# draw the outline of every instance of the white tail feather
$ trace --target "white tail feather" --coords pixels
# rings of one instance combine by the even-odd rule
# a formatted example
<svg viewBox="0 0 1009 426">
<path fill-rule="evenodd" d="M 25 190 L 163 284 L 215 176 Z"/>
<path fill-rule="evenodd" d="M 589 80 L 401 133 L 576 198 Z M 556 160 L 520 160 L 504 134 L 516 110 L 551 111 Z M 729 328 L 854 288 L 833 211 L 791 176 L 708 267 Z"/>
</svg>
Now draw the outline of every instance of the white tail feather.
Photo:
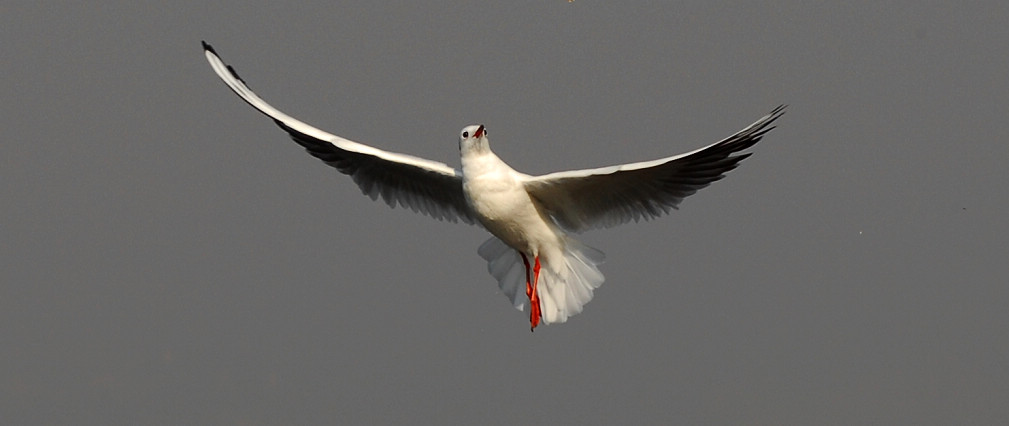
<svg viewBox="0 0 1009 426">
<path fill-rule="evenodd" d="M 604 282 L 604 276 L 596 267 L 604 261 L 605 256 L 601 251 L 583 244 L 569 236 L 565 241 L 563 264 L 558 268 L 542 267 L 537 287 L 539 292 L 544 323 L 563 323 L 571 316 L 581 312 L 584 305 L 592 299 L 594 290 Z M 500 289 L 518 310 L 523 311 L 528 303 L 528 299 L 525 293 L 526 273 L 520 253 L 495 237 L 491 237 L 479 247 L 478 254 L 488 262 L 488 271 L 498 282 Z"/>
</svg>

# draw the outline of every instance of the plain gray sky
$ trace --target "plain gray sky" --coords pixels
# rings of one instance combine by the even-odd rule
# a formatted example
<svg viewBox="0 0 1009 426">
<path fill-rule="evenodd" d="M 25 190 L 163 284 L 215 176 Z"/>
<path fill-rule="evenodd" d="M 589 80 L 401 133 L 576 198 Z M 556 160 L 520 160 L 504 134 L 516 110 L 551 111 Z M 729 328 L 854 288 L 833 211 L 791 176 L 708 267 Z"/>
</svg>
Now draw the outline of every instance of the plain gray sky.
<svg viewBox="0 0 1009 426">
<path fill-rule="evenodd" d="M 587 423 L 780 424 L 994 424 L 1009 418 L 1009 188 L 1009 54 L 1009 7 L 1003 2 L 789 2 L 613 2 L 402 1 L 157 3 L 5 2 L 0 13 L 0 119 L 4 135 L 0 150 L 0 422 L 7 424 Z M 692 150 L 735 132 L 783 102 L 790 110 L 747 160 L 725 179 L 691 197 L 671 217 L 582 235 L 581 239 L 607 253 L 606 282 L 580 316 L 530 333 L 525 314 L 513 310 L 474 251 L 487 235 L 477 227 L 445 223 L 366 199 L 349 179 L 311 157 L 220 83 L 203 58 L 200 39 L 210 41 L 260 95 L 286 112 L 333 133 L 380 147 L 458 165 L 456 134 L 466 123 L 486 123 L 496 152 L 518 169 L 533 174 L 651 159 Z"/>
</svg>

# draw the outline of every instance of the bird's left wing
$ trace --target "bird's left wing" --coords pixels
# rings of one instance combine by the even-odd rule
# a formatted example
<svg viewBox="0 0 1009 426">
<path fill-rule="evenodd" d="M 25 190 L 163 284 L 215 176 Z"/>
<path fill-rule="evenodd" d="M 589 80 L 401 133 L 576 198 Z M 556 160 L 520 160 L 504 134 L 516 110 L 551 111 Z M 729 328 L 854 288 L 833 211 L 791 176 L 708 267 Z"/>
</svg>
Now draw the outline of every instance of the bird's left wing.
<svg viewBox="0 0 1009 426">
<path fill-rule="evenodd" d="M 216 74 L 239 96 L 254 108 L 271 118 L 299 144 L 306 148 L 309 153 L 345 174 L 350 175 L 364 193 L 376 201 L 379 196 L 392 208 L 398 204 L 440 220 L 461 221 L 471 224 L 475 222 L 474 214 L 466 203 L 462 188 L 461 172 L 443 163 L 386 151 L 348 140 L 321 130 L 293 118 L 271 106 L 253 92 L 237 74 L 233 68 L 225 64 L 210 45 L 203 42 L 206 57 Z"/>
<path fill-rule="evenodd" d="M 769 125 L 784 113 L 784 106 L 780 106 L 748 127 L 723 140 L 692 152 L 656 160 L 594 169 L 560 172 L 527 178 L 525 185 L 527 191 L 559 225 L 568 230 L 578 232 L 595 228 L 607 228 L 628 222 L 658 217 L 676 208 L 683 199 L 722 177 L 750 154 L 731 155 L 756 144 L 765 133 L 774 128 Z"/>
</svg>

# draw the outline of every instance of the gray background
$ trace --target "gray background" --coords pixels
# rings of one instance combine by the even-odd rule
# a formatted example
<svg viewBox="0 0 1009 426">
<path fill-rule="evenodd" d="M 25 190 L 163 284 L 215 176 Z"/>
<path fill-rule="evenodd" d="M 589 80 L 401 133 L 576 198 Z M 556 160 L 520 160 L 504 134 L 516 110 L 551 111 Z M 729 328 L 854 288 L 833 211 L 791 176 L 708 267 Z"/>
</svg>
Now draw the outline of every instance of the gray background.
<svg viewBox="0 0 1009 426">
<path fill-rule="evenodd" d="M 866 423 L 993 424 L 1009 418 L 1009 288 L 1006 161 L 1009 156 L 1009 14 L 1004 3 L 899 3 L 613 2 L 559 1 L 354 2 L 98 3 L 75 5 L 4 2 L 0 13 L 1 65 L 0 224 L 0 422 L 85 424 L 527 423 L 851 424 Z M 564 324 L 529 332 L 527 320 L 502 297 L 474 249 L 486 238 L 480 228 L 444 223 L 365 199 L 351 181 L 306 154 L 269 121 L 229 92 L 204 61 L 199 40 L 208 39 L 263 97 L 295 117 L 354 140 L 457 165 L 456 133 L 466 123 L 486 123 L 497 154 L 523 172 L 538 173 L 651 159 L 692 150 L 733 133 L 783 102 L 791 106 L 776 128 L 729 177 L 689 198 L 672 217 L 582 235 L 584 241 L 607 252 L 606 282 L 583 313 Z"/>
</svg>

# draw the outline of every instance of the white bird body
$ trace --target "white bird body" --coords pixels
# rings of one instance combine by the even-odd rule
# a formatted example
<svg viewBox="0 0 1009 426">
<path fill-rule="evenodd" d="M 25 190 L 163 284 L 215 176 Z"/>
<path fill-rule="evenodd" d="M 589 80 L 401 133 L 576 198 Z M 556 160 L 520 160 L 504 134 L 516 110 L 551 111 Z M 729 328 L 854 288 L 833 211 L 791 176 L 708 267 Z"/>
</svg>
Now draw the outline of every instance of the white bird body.
<svg viewBox="0 0 1009 426">
<path fill-rule="evenodd" d="M 692 152 L 656 160 L 593 169 L 559 172 L 535 177 L 515 171 L 491 151 L 484 125 L 466 126 L 459 135 L 461 169 L 409 155 L 388 152 L 327 133 L 284 114 L 258 97 L 207 43 L 203 43 L 206 56 L 217 75 L 246 102 L 269 117 L 314 156 L 352 177 L 364 193 L 375 199 L 381 198 L 393 208 L 398 204 L 441 220 L 479 223 L 494 236 L 480 246 L 477 253 L 488 262 L 488 270 L 514 306 L 521 311 L 529 304 L 532 329 L 540 322 L 559 323 L 580 312 L 604 279 L 597 266 L 603 262 L 604 254 L 575 240 L 570 233 L 662 216 L 678 206 L 685 197 L 719 179 L 750 154 L 732 155 L 757 143 L 783 111 L 782 105 L 750 126 L 725 139 Z M 520 291 L 525 283 L 525 298 Z"/>
<path fill-rule="evenodd" d="M 487 148 L 479 151 L 463 149 L 461 156 L 463 190 L 468 204 L 476 214 L 477 219 L 487 230 L 510 246 L 527 254 L 537 255 L 541 247 L 559 246 L 559 240 L 553 224 L 537 208 L 524 186 L 525 177 L 509 166 Z"/>
<path fill-rule="evenodd" d="M 591 299 L 592 290 L 602 284 L 602 276 L 591 262 L 590 267 L 594 280 L 568 274 L 568 260 L 565 255 L 566 237 L 526 190 L 525 183 L 529 177 L 514 170 L 492 152 L 483 125 L 465 127 L 460 136 L 463 191 L 468 204 L 481 224 L 504 244 L 518 251 L 526 274 L 527 292 L 531 307 L 531 323 L 534 328 L 541 318 L 548 323 L 563 322 Z M 525 307 L 518 291 L 519 280 L 504 279 L 499 281 L 505 291 L 520 310 Z M 495 256 L 485 256 L 489 262 L 500 262 L 510 270 L 518 267 L 519 262 L 506 251 Z M 542 291 L 538 288 L 541 262 L 545 269 Z M 533 259 L 533 269 L 531 274 L 529 259 Z M 570 287 L 579 287 L 578 295 Z"/>
</svg>

